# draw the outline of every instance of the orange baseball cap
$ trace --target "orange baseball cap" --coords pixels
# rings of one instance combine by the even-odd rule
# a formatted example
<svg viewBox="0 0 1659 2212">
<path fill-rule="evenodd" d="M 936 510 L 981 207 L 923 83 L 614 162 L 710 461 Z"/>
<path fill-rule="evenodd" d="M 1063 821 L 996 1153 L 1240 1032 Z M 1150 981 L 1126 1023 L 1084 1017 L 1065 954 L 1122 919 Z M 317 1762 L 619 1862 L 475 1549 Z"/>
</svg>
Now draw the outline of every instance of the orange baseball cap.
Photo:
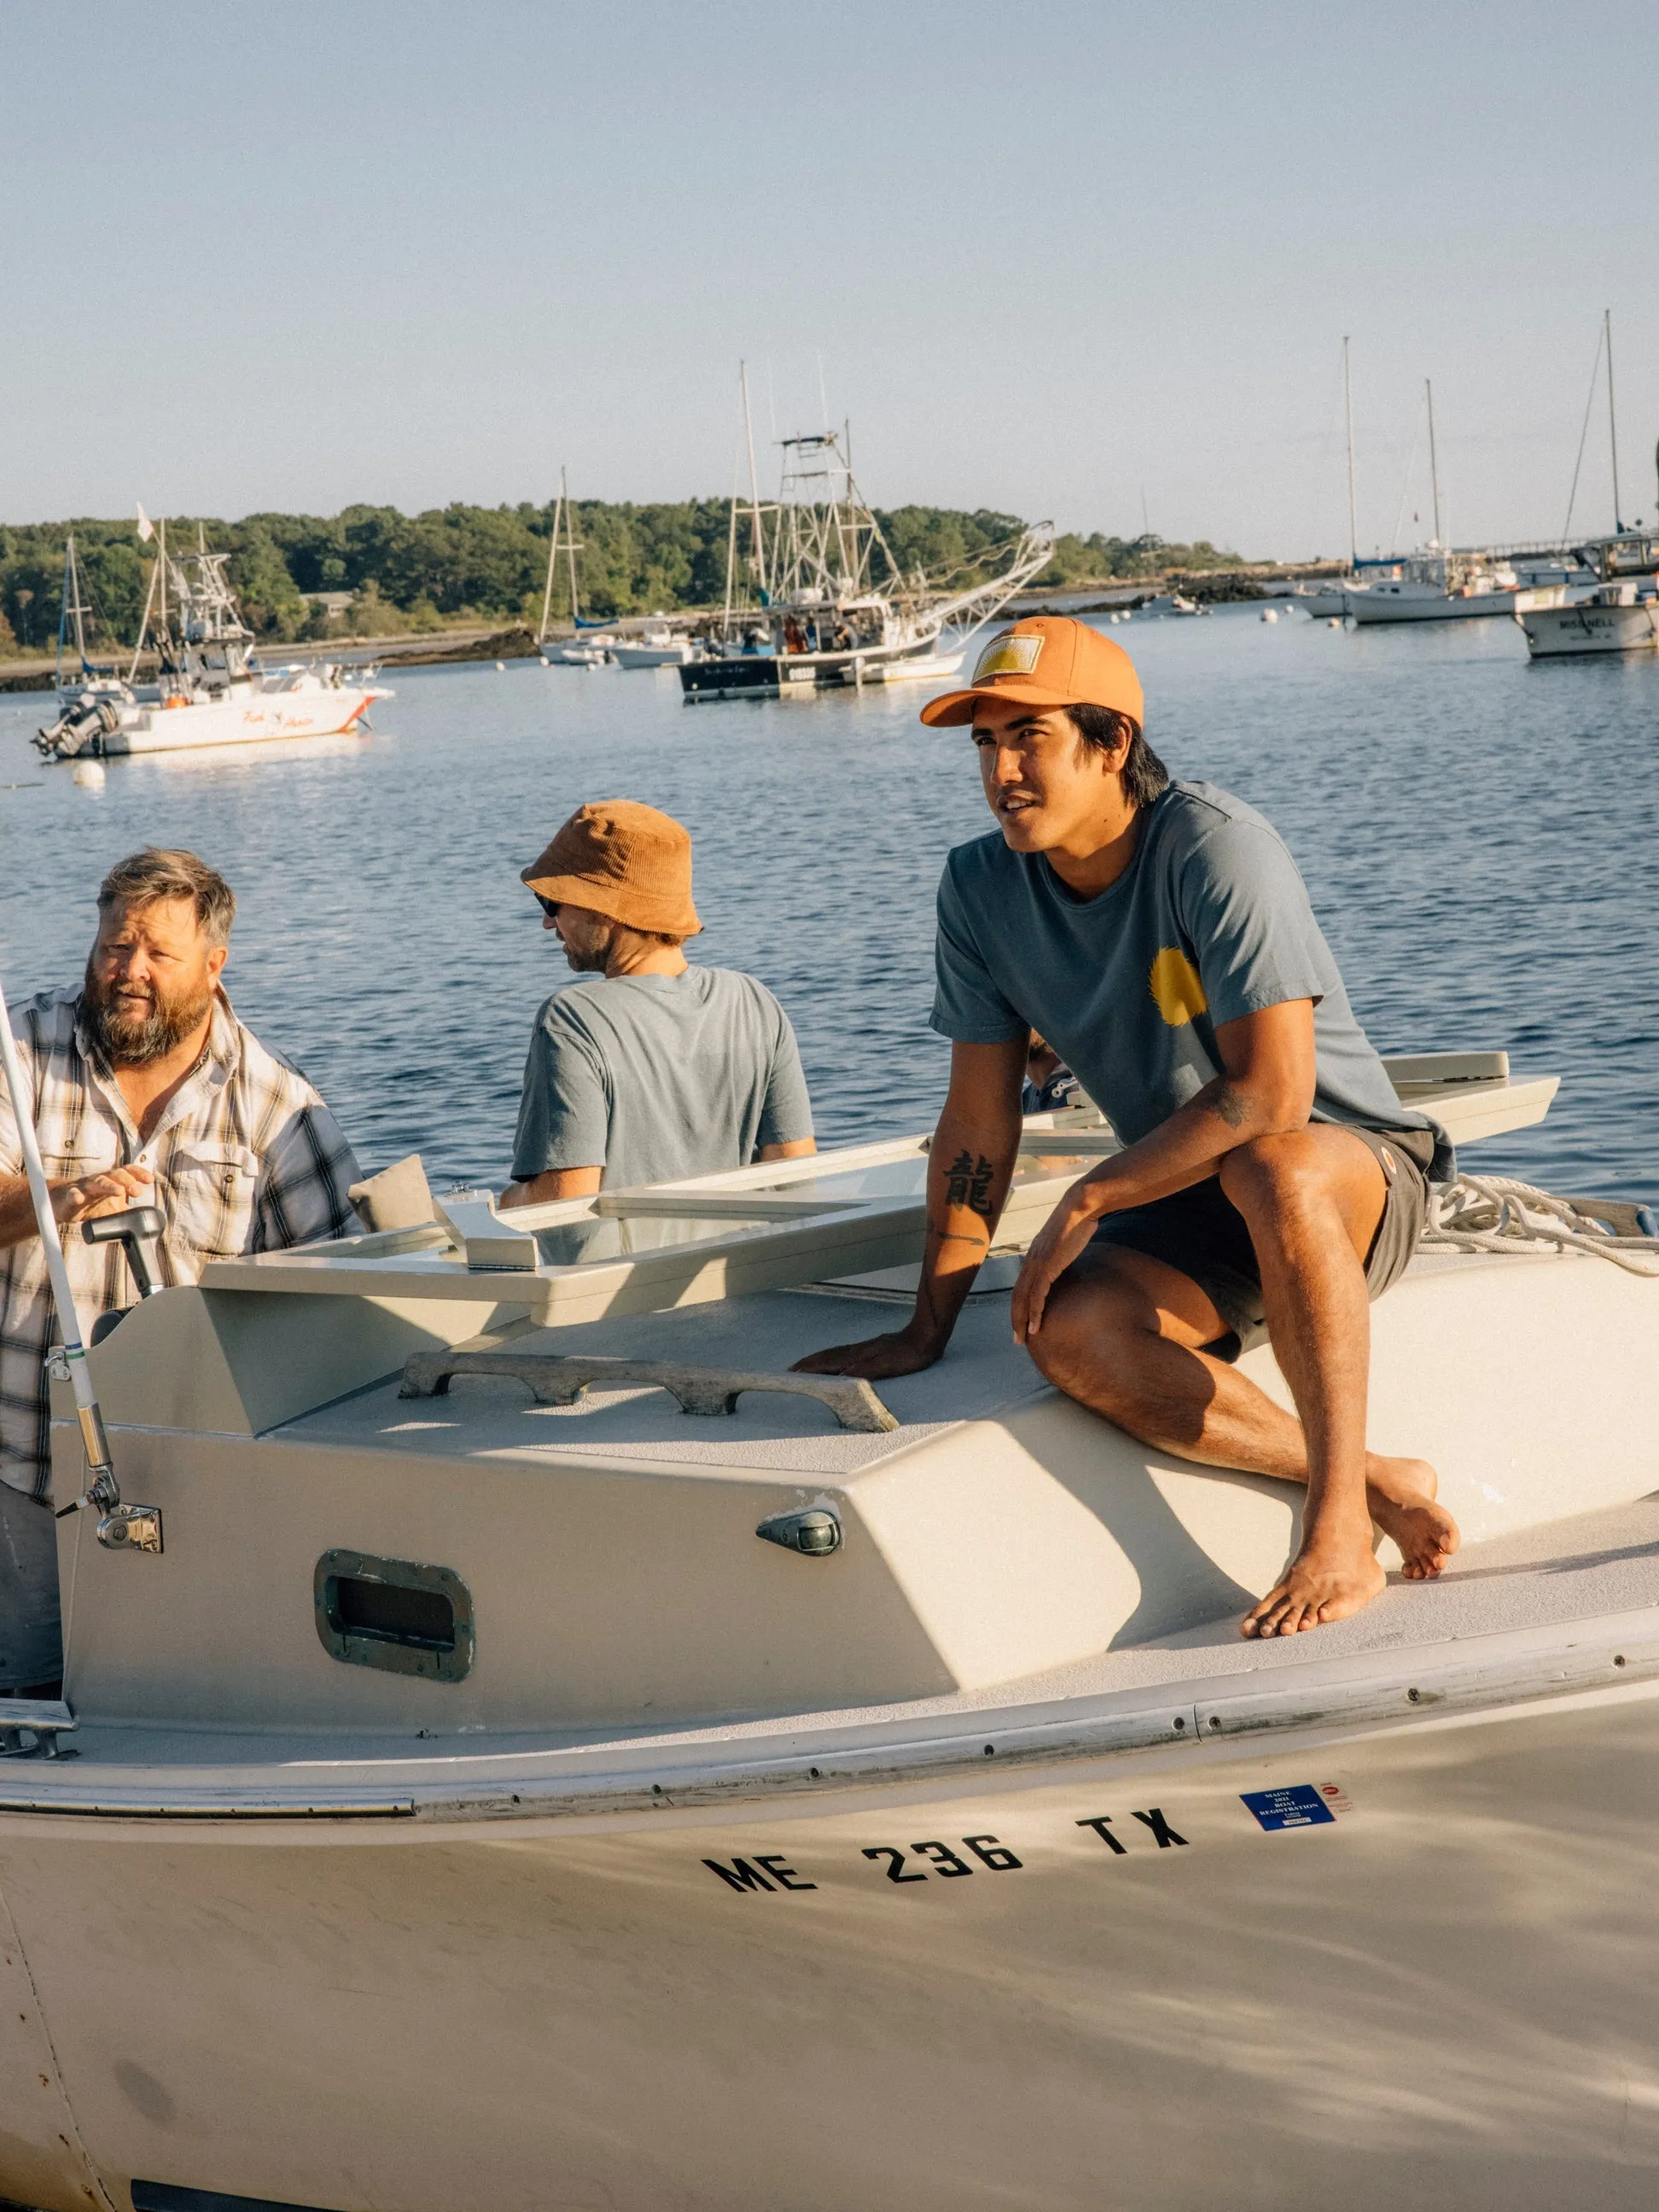
<svg viewBox="0 0 1659 2212">
<path fill-rule="evenodd" d="M 998 698 L 1047 708 L 1087 703 L 1116 710 L 1144 726 L 1144 692 L 1132 660 L 1118 645 L 1079 619 L 1060 617 L 1034 617 L 1023 619 L 991 639 L 980 653 L 970 686 L 933 699 L 921 709 L 921 720 L 931 726 L 970 723 L 979 698 Z"/>
</svg>

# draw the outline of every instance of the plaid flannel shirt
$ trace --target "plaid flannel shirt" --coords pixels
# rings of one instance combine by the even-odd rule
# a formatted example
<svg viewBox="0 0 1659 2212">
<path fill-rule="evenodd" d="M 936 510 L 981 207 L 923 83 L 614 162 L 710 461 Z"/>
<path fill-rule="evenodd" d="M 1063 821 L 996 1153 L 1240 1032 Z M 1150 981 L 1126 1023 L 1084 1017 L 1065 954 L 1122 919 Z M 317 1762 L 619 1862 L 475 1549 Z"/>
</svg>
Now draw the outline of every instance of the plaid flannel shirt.
<svg viewBox="0 0 1659 2212">
<path fill-rule="evenodd" d="M 119 1088 L 94 1052 L 80 1019 L 80 990 L 47 991 L 10 1010 L 23 1072 L 32 1080 L 34 1127 L 48 1181 L 75 1180 L 118 1164 L 145 1164 L 154 1171 L 153 1192 L 132 1201 L 160 1207 L 167 1226 L 155 1245 L 163 1285 L 191 1285 L 209 1260 L 292 1245 L 343 1233 L 358 1223 L 347 1190 L 360 1172 L 349 1145 L 317 1091 L 297 1069 L 259 1042 L 219 994 L 202 1059 L 164 1109 L 155 1130 L 143 1144 Z M 0 1481 L 43 1499 L 49 1492 L 49 1402 L 44 1358 L 58 1334 L 43 1250 L 38 1235 L 0 1253 Z M 137 1296 L 121 1244 L 88 1245 L 76 1230 L 63 1231 L 64 1247 L 83 1338 L 98 1314 L 131 1304 Z M 24 1172 L 13 1105 L 0 1080 L 0 1175 Z"/>
</svg>

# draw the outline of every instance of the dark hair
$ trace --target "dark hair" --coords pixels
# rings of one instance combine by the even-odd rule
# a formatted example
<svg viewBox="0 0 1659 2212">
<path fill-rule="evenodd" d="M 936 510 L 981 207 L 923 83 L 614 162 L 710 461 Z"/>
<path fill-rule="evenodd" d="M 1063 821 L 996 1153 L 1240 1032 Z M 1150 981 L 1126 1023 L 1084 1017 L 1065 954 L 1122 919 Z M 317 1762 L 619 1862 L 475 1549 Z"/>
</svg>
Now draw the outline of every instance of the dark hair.
<svg viewBox="0 0 1659 2212">
<path fill-rule="evenodd" d="M 1147 744 L 1139 726 L 1132 717 L 1118 710 L 1085 703 L 1074 703 L 1065 708 L 1085 746 L 1104 752 L 1113 751 L 1128 738 L 1128 751 L 1121 771 L 1125 796 L 1137 806 L 1149 805 L 1168 785 L 1170 777 L 1164 763 Z"/>
<path fill-rule="evenodd" d="M 182 849 L 146 848 L 114 865 L 100 885 L 96 900 L 100 915 L 114 905 L 143 907 L 161 900 L 188 899 L 192 901 L 199 928 L 211 945 L 227 945 L 237 902 L 226 879 L 191 852 Z"/>
</svg>

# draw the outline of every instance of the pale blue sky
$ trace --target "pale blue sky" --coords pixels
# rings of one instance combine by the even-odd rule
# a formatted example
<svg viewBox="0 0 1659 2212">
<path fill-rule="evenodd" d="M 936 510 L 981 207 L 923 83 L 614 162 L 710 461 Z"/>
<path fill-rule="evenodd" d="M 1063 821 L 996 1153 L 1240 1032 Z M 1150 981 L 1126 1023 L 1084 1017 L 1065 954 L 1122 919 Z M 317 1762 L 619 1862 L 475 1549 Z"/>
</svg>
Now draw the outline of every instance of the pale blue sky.
<svg viewBox="0 0 1659 2212">
<path fill-rule="evenodd" d="M 806 10 L 732 0 L 625 0 L 608 11 L 511 0 L 7 1 L 0 9 L 0 517 L 286 508 L 545 498 L 563 461 L 578 495 L 639 499 L 726 492 L 732 478 L 738 357 L 750 360 L 761 436 L 817 424 L 819 356 L 832 416 L 851 415 L 860 474 L 874 501 L 990 505 L 1088 530 L 1153 529 L 1288 556 L 1346 547 L 1339 380 L 1340 337 L 1352 333 L 1362 549 L 1391 541 L 1425 374 L 1434 378 L 1446 520 L 1458 541 L 1560 529 L 1602 307 L 1613 308 L 1626 515 L 1653 516 L 1659 388 L 1654 131 L 1659 11 L 1514 4 L 964 4 L 865 0 Z M 1577 526 L 1611 522 L 1604 398 L 1592 422 Z M 1427 523 L 1427 465 L 1419 443 L 1413 504 Z"/>
</svg>

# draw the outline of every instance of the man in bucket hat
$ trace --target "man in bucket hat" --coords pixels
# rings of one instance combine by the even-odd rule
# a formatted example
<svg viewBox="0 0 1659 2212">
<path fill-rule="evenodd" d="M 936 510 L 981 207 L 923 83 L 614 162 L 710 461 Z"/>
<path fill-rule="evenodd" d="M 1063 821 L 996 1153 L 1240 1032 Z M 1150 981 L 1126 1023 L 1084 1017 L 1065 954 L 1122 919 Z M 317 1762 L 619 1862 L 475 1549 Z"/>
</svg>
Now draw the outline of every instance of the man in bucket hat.
<svg viewBox="0 0 1659 2212">
<path fill-rule="evenodd" d="M 982 653 L 971 686 L 929 702 L 924 722 L 970 726 L 996 830 L 951 853 L 939 889 L 934 1027 L 953 1041 L 951 1082 L 930 1158 L 927 1239 L 915 1316 L 899 1333 L 811 1356 L 804 1368 L 877 1377 L 915 1371 L 939 1358 L 990 1243 L 1020 1142 L 1020 1083 L 1033 1028 L 1060 1054 L 1111 1121 L 1123 1147 L 1073 1186 L 1031 1245 L 1012 1298 L 1013 1331 L 1049 1381 L 1157 1449 L 1306 1484 L 1302 1547 L 1283 1579 L 1244 1619 L 1246 1635 L 1289 1634 L 1356 1613 L 1383 1588 L 1371 1523 L 1395 1539 L 1411 1578 L 1437 1575 L 1459 1540 L 1425 1462 L 1367 1453 L 1368 1304 L 1404 1272 L 1424 1224 L 1427 1178 L 1454 1168 L 1443 1133 L 1403 1107 L 1358 1025 L 1290 853 L 1263 817 L 1212 784 L 1172 781 L 1144 738 L 1141 686 L 1127 654 L 1082 622 L 1044 617 L 1017 622 Z M 1235 1367 L 1240 1350 L 1269 1338 L 1301 1419 L 1285 1412 Z"/>
<path fill-rule="evenodd" d="M 618 799 L 580 806 L 522 876 L 581 981 L 550 998 L 538 1014 L 526 1065 L 510 1185 L 500 1202 L 508 1207 L 699 1175 L 815 1151 L 810 1104 L 793 1030 L 779 1001 L 758 981 L 736 971 L 690 966 L 681 947 L 702 928 L 691 897 L 691 838 L 681 824 L 649 805 Z"/>
</svg>

